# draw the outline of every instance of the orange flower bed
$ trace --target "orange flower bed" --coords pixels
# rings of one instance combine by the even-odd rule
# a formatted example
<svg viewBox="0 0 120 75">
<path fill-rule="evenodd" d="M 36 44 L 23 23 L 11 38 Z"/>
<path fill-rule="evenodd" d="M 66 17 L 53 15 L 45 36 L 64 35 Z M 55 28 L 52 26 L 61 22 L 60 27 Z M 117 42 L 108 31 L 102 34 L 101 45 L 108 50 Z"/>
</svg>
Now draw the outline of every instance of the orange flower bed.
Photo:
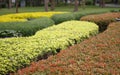
<svg viewBox="0 0 120 75">
<path fill-rule="evenodd" d="M 109 25 L 108 29 L 102 33 L 96 36 L 86 40 L 81 43 L 71 47 L 65 50 L 63 50 L 59 53 L 57 55 L 51 56 L 47 59 L 45 60 L 41 60 L 37 62 L 34 62 L 28 67 L 20 70 L 16 73 L 10 75 L 33 75 L 31 74 L 40 75 L 40 74 L 47 75 L 103 75 L 101 74 L 110 75 L 119 75 L 120 73 L 120 22 L 116 22 Z"/>
</svg>

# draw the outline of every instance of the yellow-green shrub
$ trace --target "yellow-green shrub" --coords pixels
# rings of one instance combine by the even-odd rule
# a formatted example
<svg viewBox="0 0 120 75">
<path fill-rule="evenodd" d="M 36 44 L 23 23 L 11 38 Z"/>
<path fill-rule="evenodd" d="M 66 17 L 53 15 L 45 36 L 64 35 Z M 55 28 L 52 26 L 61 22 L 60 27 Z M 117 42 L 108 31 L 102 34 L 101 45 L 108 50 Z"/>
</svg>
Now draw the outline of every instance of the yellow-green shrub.
<svg viewBox="0 0 120 75">
<path fill-rule="evenodd" d="M 0 73 L 2 74 L 6 74 L 10 72 L 13 72 L 19 68 L 24 66 L 30 64 L 31 61 L 35 60 L 38 56 L 42 56 L 47 53 L 51 52 L 52 53 L 57 53 L 57 50 L 61 50 L 66 48 L 71 45 L 75 45 L 74 44 L 79 42 L 86 38 L 87 38 L 92 35 L 96 35 L 98 32 L 98 26 L 96 24 L 88 22 L 82 21 L 67 21 L 69 22 L 65 22 L 58 25 L 52 26 L 37 32 L 34 36 L 30 37 L 11 38 L 9 39 L 0 39 Z"/>
</svg>

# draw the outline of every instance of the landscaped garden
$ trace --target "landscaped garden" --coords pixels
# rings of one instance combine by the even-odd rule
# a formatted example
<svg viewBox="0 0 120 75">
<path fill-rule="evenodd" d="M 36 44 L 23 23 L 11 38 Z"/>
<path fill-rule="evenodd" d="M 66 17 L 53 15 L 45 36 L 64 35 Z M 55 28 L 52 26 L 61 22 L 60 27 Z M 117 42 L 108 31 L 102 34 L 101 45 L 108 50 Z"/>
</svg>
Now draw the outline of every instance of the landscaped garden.
<svg viewBox="0 0 120 75">
<path fill-rule="evenodd" d="M 3 10 L 0 17 L 0 75 L 101 75 L 99 74 L 108 75 L 119 75 L 120 73 L 120 22 L 117 22 L 116 18 L 120 18 L 120 13 L 118 9 L 116 8 L 105 8 L 93 7 L 89 7 L 85 9 L 78 9 L 81 11 L 75 12 L 71 12 L 71 10 L 67 8 L 59 7 L 59 11 L 54 11 L 46 12 L 40 11 L 34 12 L 37 10 L 33 9 L 33 11 L 28 11 L 31 9 L 26 10 L 27 8 L 26 7 L 24 11 L 19 10 L 23 13 L 17 13 L 15 14 L 10 11 L 6 13 L 6 9 L 1 9 Z M 13 9 L 15 8 L 11 9 L 9 10 L 15 10 Z"/>
</svg>

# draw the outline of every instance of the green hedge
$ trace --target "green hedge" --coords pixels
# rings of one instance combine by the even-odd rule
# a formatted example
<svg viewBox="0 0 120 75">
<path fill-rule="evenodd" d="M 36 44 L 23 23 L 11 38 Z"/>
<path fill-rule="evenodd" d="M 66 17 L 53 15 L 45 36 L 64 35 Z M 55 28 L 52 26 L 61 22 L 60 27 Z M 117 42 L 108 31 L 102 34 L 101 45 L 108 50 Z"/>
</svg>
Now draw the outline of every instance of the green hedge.
<svg viewBox="0 0 120 75">
<path fill-rule="evenodd" d="M 70 13 L 65 13 L 63 14 L 56 14 L 51 17 L 54 21 L 56 25 L 57 24 L 58 24 L 62 22 L 71 20 L 75 20 L 75 18 L 74 14 Z"/>
<path fill-rule="evenodd" d="M 52 19 L 55 23 L 56 24 L 58 24 L 65 21 L 75 20 L 79 20 L 81 17 L 91 14 L 95 14 L 104 13 L 106 11 L 96 11 L 98 12 L 90 11 L 92 12 L 87 12 L 83 13 L 79 12 L 69 13 L 60 14 L 56 14 L 51 17 Z"/>
<path fill-rule="evenodd" d="M 84 39 L 90 37 L 88 36 L 96 35 L 98 32 L 98 26 L 96 24 L 88 22 L 82 21 L 69 21 L 67 22 L 61 23 L 61 24 L 50 27 L 47 28 L 37 32 L 34 36 L 29 37 L 25 37 L 13 38 L 0 39 L 0 56 L 1 54 L 0 61 L 0 73 L 3 74 L 7 74 L 7 73 L 16 71 L 16 70 L 29 64 L 30 64 L 31 61 L 36 60 L 38 59 L 36 58 L 45 55 L 43 54 L 50 53 L 56 53 L 60 51 L 58 50 L 62 50 L 66 48 L 71 45 L 75 45 L 73 44 L 78 43 Z"/>
<path fill-rule="evenodd" d="M 54 25 L 54 21 L 49 18 L 45 17 L 43 18 L 35 19 L 25 22 L 14 22 L 0 23 L 0 37 L 12 37 L 16 36 L 15 37 L 20 35 L 15 35 L 17 34 L 21 34 L 21 36 L 29 36 L 33 35 L 39 30 L 45 28 L 49 26 Z M 7 32 L 5 31 L 11 31 L 9 32 L 5 33 Z M 12 30 L 13 33 L 11 33 Z M 12 35 L 9 35 L 10 34 Z"/>
</svg>

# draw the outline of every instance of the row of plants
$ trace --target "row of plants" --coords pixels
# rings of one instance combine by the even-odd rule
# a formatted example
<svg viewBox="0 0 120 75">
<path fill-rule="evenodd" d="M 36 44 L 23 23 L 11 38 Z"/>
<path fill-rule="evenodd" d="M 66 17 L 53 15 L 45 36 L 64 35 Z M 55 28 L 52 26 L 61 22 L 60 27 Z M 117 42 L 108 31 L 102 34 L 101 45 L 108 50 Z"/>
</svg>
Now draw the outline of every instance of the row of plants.
<svg viewBox="0 0 120 75">
<path fill-rule="evenodd" d="M 45 17 L 42 18 L 34 19 L 30 21 L 24 22 L 12 22 L 0 23 L 0 37 L 3 38 L 8 37 L 6 38 L 11 37 L 16 37 L 25 36 L 29 36 L 34 35 L 37 31 L 50 26 L 54 25 L 54 21 L 49 18 Z"/>
<path fill-rule="evenodd" d="M 96 14 L 105 13 L 105 11 L 101 11 L 103 12 L 99 11 L 97 12 L 87 12 L 83 13 L 79 12 L 69 13 L 55 14 L 52 16 L 51 15 L 51 19 L 55 22 L 55 24 L 63 23 L 61 22 L 72 20 L 80 20 L 80 18 L 86 15 L 92 14 Z"/>
<path fill-rule="evenodd" d="M 118 21 L 115 19 L 120 18 L 120 12 L 116 12 L 112 13 L 108 13 L 98 14 L 94 15 L 96 14 L 84 16 L 79 20 L 86 21 L 93 22 L 97 24 L 98 26 L 99 24 L 99 28 L 100 30 L 98 31 L 104 31 L 111 22 L 113 22 Z"/>
<path fill-rule="evenodd" d="M 16 37 L 25 36 L 29 36 L 34 35 L 37 31 L 47 27 L 54 24 L 55 21 L 55 24 L 58 24 L 65 21 L 74 20 L 79 20 L 82 16 L 90 14 L 95 14 L 94 12 L 90 12 L 88 13 L 86 12 L 83 14 L 79 12 L 71 13 L 55 12 L 44 12 L 40 14 L 40 12 L 36 12 L 36 14 L 35 12 L 33 16 L 33 13 L 25 13 L 13 14 L 3 15 L 1 19 L 3 18 L 4 21 L 5 20 L 6 20 L 8 19 L 4 19 L 4 18 L 6 18 L 6 17 L 18 20 L 21 19 L 21 20 L 24 19 L 29 18 L 29 21 L 21 22 L 2 22 L 0 24 L 0 36 L 1 38 Z M 52 17 L 50 18 L 39 18 L 37 17 L 41 15 L 42 16 Z M 96 12 L 96 14 L 98 13 L 104 13 L 102 12 Z M 35 16 L 36 16 L 37 19 L 32 19 L 36 17 L 32 17 Z M 7 21 L 10 21 L 12 20 L 9 20 Z M 57 13 L 58 13 L 59 13 L 58 15 Z M 61 15 L 60 13 L 62 13 Z M 50 15 L 54 15 L 52 16 Z"/>
<path fill-rule="evenodd" d="M 81 41 L 86 38 L 91 37 L 89 36 L 96 35 L 98 32 L 98 26 L 96 24 L 88 22 L 80 21 L 67 21 L 69 22 L 60 23 L 62 24 L 52 26 L 37 32 L 34 36 L 29 37 L 25 37 L 13 38 L 0 39 L 0 58 L 0 74 L 6 74 L 10 72 L 15 72 L 16 70 L 22 68 L 20 67 L 25 67 L 25 66 L 30 64 L 31 61 L 36 61 L 36 60 L 41 58 L 45 56 L 44 55 L 48 53 L 49 54 L 54 54 L 58 52 L 63 49 L 67 48 L 67 47 L 75 44 Z"/>
<path fill-rule="evenodd" d="M 38 18 L 43 17 L 50 17 L 55 14 L 65 13 L 67 12 L 34 12 L 30 13 L 31 12 L 27 13 L 23 13 L 11 14 L 9 14 L 0 16 L 0 22 L 24 22 L 29 20 L 30 19 Z"/>
<path fill-rule="evenodd" d="M 47 59 L 45 60 L 41 60 L 37 62 L 32 62 L 30 66 L 23 69 L 17 71 L 17 73 L 11 73 L 11 75 L 105 75 L 119 75 L 120 73 L 120 38 L 120 22 L 114 22 L 116 23 L 111 23 L 108 27 L 108 29 L 102 33 L 97 35 L 97 36 L 90 38 L 82 42 L 81 43 L 74 46 L 72 46 L 65 50 L 60 51 L 57 55 L 51 56 Z"/>
</svg>

